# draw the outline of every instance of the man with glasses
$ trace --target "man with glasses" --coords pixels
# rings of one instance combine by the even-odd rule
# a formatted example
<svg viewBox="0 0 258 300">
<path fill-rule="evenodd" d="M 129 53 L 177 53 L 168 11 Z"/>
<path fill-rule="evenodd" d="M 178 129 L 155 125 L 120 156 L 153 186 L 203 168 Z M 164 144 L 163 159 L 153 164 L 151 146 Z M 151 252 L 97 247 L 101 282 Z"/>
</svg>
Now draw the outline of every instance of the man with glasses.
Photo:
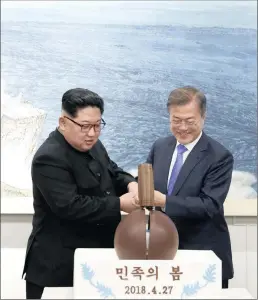
<svg viewBox="0 0 258 300">
<path fill-rule="evenodd" d="M 121 211 L 129 213 L 137 208 L 135 202 L 138 196 L 138 186 L 133 176 L 127 173 L 120 168 L 110 159 L 106 150 L 99 139 L 100 134 L 106 123 L 102 118 L 104 103 L 100 96 L 86 89 L 76 88 L 67 91 L 62 98 L 62 111 L 57 129 L 51 133 L 44 143 L 40 146 L 32 161 L 32 174 L 34 205 L 33 228 L 28 241 L 24 270 L 26 283 L 26 299 L 41 299 L 44 287 L 73 286 L 73 264 L 74 252 L 76 248 L 113 248 L 113 244 L 115 231 L 121 219 Z"/>
<path fill-rule="evenodd" d="M 158 139 L 153 145 L 148 157 L 147 162 L 152 164 L 154 173 L 155 198 L 157 209 L 161 208 L 176 224 L 179 235 L 179 248 L 194 250 L 212 250 L 222 261 L 222 287 L 227 288 L 229 279 L 233 278 L 233 268 L 230 237 L 224 214 L 223 205 L 230 186 L 233 167 L 233 156 L 226 148 L 203 132 L 206 110 L 206 98 L 204 94 L 194 87 L 188 86 L 171 91 L 167 104 L 170 120 L 170 128 L 173 136 Z"/>
</svg>

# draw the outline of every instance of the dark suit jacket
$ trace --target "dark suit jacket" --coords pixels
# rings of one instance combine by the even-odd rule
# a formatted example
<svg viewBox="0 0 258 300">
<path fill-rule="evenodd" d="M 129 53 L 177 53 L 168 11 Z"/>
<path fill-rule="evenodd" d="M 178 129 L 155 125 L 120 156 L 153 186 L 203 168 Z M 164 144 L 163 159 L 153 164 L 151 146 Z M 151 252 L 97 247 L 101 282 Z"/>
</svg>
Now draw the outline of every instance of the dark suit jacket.
<svg viewBox="0 0 258 300">
<path fill-rule="evenodd" d="M 206 250 L 213 250 L 218 257 L 222 260 L 223 279 L 231 279 L 233 276 L 233 268 L 230 238 L 228 229 L 224 214 L 223 204 L 227 195 L 231 181 L 233 166 L 233 156 L 225 147 L 203 133 L 201 138 L 188 156 L 179 174 L 171 196 L 167 196 L 166 201 L 166 213 L 174 222 L 178 230 L 179 236 L 179 249 Z M 148 157 L 147 162 L 152 164 L 154 175 L 154 183 L 155 189 L 167 195 L 167 184 L 169 169 L 172 157 L 176 144 L 176 139 L 172 136 L 168 137 L 158 139 L 153 145 Z"/>
<path fill-rule="evenodd" d="M 73 286 L 73 256 L 75 248 L 112 248 L 115 230 L 121 219 L 119 196 L 127 192 L 127 185 L 135 179 L 116 165 L 109 157 L 104 147 L 100 141 L 87 153 L 81 153 L 70 146 L 57 129 L 50 134 L 48 138 L 37 151 L 32 162 L 32 174 L 34 205 L 33 229 L 28 241 L 24 270 L 27 280 L 42 286 Z"/>
</svg>

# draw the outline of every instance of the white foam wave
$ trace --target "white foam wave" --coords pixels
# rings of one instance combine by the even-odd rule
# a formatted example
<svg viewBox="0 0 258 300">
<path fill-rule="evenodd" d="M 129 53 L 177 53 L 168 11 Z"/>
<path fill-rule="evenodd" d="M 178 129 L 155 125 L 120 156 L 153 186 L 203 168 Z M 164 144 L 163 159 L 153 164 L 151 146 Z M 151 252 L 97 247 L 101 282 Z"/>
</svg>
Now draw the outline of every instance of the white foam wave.
<svg viewBox="0 0 258 300">
<path fill-rule="evenodd" d="M 46 114 L 43 110 L 38 109 L 34 107 L 27 101 L 25 101 L 22 94 L 15 97 L 13 97 L 6 92 L 4 80 L 1 80 L 1 124 L 2 128 L 1 133 L 1 186 L 2 184 L 1 194 L 5 196 L 17 196 L 27 196 L 31 195 L 32 186 L 31 182 L 30 171 L 31 161 L 36 149 L 38 138 L 41 132 L 45 120 Z"/>
<path fill-rule="evenodd" d="M 257 178 L 252 174 L 251 173 L 242 171 L 234 170 L 232 176 L 232 180 L 230 188 L 227 196 L 227 200 L 235 200 L 233 201 L 248 199 L 257 199 L 257 193 L 255 189 L 251 186 L 253 185 L 257 182 Z M 139 174 L 137 169 L 130 169 L 132 170 L 127 171 L 135 177 Z"/>
</svg>

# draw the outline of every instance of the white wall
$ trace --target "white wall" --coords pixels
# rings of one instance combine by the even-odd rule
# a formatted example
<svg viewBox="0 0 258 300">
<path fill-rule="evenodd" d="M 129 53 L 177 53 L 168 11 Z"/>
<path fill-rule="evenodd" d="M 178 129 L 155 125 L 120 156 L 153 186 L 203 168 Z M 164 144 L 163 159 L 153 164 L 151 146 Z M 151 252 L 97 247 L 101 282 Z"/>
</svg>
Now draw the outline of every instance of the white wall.
<svg viewBox="0 0 258 300">
<path fill-rule="evenodd" d="M 257 224 L 247 223 L 247 220 L 236 220 L 235 224 L 229 225 L 233 255 L 233 260 L 235 272 L 235 276 L 229 283 L 230 287 L 237 288 L 246 288 L 257 300 Z M 242 222 L 245 221 L 245 224 Z"/>
<path fill-rule="evenodd" d="M 257 217 L 226 217 L 230 232 L 232 246 L 235 274 L 233 280 L 230 280 L 229 285 L 232 288 L 246 288 L 251 293 L 253 297 L 257 298 Z M 14 256 L 10 253 L 5 252 L 5 257 L 2 256 L 1 273 L 2 273 L 1 284 L 10 281 L 10 276 L 14 276 L 15 286 L 22 288 L 24 283 L 21 279 L 21 275 L 24 259 L 24 253 L 29 234 L 31 231 L 32 214 L 24 215 L 15 214 L 17 215 L 6 214 L 1 216 L 1 248 L 11 248 L 14 250 L 20 247 L 19 258 Z M 6 285 L 2 285 L 2 289 Z M 21 299 L 21 296 L 17 297 Z"/>
</svg>

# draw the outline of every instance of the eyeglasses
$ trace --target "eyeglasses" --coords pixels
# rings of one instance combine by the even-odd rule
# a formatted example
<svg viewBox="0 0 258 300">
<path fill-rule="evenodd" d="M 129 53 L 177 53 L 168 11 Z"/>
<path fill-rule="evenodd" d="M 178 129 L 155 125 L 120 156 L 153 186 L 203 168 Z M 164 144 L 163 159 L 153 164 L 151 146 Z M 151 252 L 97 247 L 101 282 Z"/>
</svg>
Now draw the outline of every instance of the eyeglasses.
<svg viewBox="0 0 258 300">
<path fill-rule="evenodd" d="M 94 131 L 96 132 L 100 132 L 105 127 L 106 123 L 102 118 L 101 121 L 102 122 L 95 124 L 83 124 L 83 125 L 78 123 L 75 121 L 65 116 L 63 117 L 69 120 L 80 127 L 81 127 L 81 131 L 84 133 L 86 133 L 90 131 L 92 127 L 93 129 L 94 127 Z"/>
<path fill-rule="evenodd" d="M 197 122 L 196 120 L 187 121 L 189 120 L 182 120 L 176 119 L 178 120 L 174 120 L 170 121 L 170 123 L 177 127 L 184 123 L 185 125 L 189 127 L 194 126 L 198 123 Z"/>
</svg>

